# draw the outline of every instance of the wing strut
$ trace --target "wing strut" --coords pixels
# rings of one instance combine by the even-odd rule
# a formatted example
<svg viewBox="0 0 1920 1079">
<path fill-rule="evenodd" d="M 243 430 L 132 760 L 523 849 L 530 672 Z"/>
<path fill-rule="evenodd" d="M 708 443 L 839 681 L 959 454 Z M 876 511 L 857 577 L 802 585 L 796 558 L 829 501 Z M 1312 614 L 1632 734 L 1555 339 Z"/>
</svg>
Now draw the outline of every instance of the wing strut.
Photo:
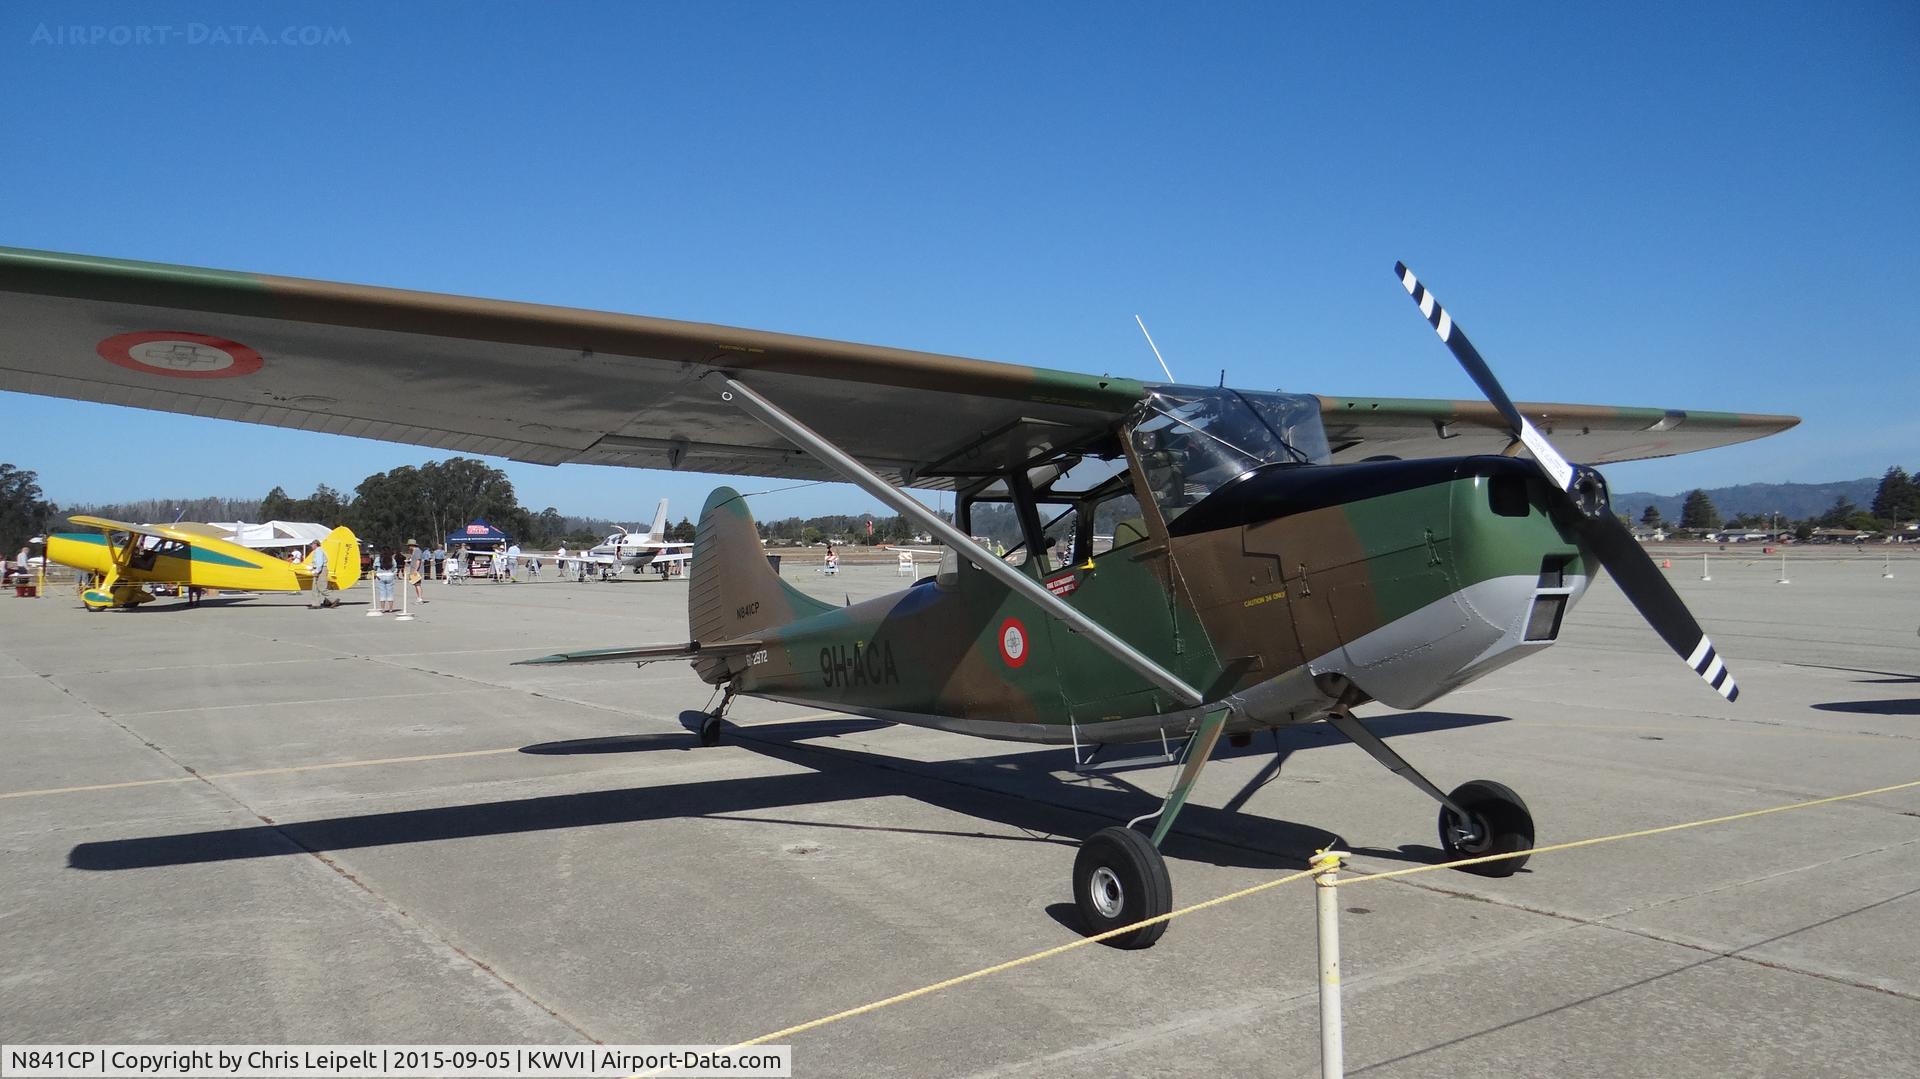
<svg viewBox="0 0 1920 1079">
<path fill-rule="evenodd" d="M 718 371 L 728 390 L 721 395 L 868 493 L 919 524 L 1015 592 L 1050 613 L 1135 672 L 1175 696 L 1184 705 L 1190 707 L 1205 703 L 1202 693 L 1009 564 L 983 551 L 977 560 L 967 556 L 976 546 L 971 539 L 918 501 L 891 484 L 759 394 L 723 372 Z"/>
</svg>

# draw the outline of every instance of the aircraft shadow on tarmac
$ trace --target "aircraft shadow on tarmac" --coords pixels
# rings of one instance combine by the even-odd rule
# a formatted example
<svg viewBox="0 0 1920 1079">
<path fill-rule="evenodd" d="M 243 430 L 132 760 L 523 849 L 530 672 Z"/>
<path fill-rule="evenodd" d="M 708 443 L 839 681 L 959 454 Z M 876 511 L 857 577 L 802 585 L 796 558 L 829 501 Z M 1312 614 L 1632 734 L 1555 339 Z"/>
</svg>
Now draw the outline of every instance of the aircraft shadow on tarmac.
<svg viewBox="0 0 1920 1079">
<path fill-rule="evenodd" d="M 276 609 L 286 604 L 259 604 L 259 596 L 248 594 L 234 595 L 206 596 L 191 604 L 176 597 L 162 597 L 150 602 L 131 607 L 110 608 L 108 614 L 149 616 L 189 612 L 204 608 L 259 609 Z"/>
<path fill-rule="evenodd" d="M 1830 702 L 1812 704 L 1813 708 L 1824 711 L 1899 716 L 1920 716 L 1920 699 L 1904 699 L 1900 700 L 1871 700 Z"/>
<path fill-rule="evenodd" d="M 1920 684 L 1920 675 L 1856 668 L 1852 668 L 1815 664 L 1791 664 L 1797 666 L 1851 673 L 1882 675 L 1887 677 L 1856 679 L 1853 681 L 1864 684 Z"/>
<path fill-rule="evenodd" d="M 675 732 L 611 736 L 541 743 L 522 747 L 518 752 L 537 755 L 608 754 L 672 749 L 686 751 L 702 748 L 689 734 Z M 782 741 L 834 737 L 886 728 L 894 725 L 880 720 L 850 718 L 842 719 L 760 724 L 749 728 L 729 728 L 733 732 L 757 741 L 764 738 Z"/>
<path fill-rule="evenodd" d="M 1170 771 L 1161 771 L 1145 789 L 1109 771 L 1063 780 L 1057 775 L 1065 752 L 1031 751 L 950 761 L 916 761 L 833 744 L 833 739 L 889 725 L 870 720 L 835 719 L 731 728 L 725 744 L 798 766 L 800 772 L 514 799 L 77 844 L 69 853 L 70 868 L 98 871 L 184 865 L 658 820 L 720 816 L 818 828 L 927 832 L 969 838 L 1072 844 L 1106 824 L 1127 820 L 1157 807 Z M 1246 748 L 1220 747 L 1218 758 L 1266 756 L 1268 761 L 1220 808 L 1189 802 L 1165 848 L 1174 857 L 1249 868 L 1287 870 L 1303 868 L 1313 852 L 1331 846 L 1394 860 L 1434 862 L 1442 856 L 1436 848 L 1408 845 L 1395 850 L 1356 849 L 1324 829 L 1240 811 L 1258 789 L 1277 777 L 1291 753 L 1345 742 L 1334 728 L 1317 723 L 1256 736 Z M 791 820 L 769 813 L 780 808 L 897 796 L 1023 832 L 1024 836 Z M 692 734 L 664 733 L 546 743 L 523 748 L 532 754 L 676 751 L 695 743 Z M 1388 738 L 1506 721 L 1506 717 L 1423 711 L 1368 720 L 1374 732 Z M 1137 767 L 1165 768 L 1157 755 Z"/>
</svg>

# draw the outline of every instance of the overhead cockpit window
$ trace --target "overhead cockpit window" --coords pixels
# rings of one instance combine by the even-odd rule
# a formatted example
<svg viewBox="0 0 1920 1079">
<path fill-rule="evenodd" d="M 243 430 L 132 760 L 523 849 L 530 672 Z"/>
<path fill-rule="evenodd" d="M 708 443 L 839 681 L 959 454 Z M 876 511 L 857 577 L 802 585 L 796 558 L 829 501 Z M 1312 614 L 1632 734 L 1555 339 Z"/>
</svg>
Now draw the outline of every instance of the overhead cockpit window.
<svg viewBox="0 0 1920 1079">
<path fill-rule="evenodd" d="M 1311 395 L 1249 392 L 1220 388 L 1166 386 L 1153 388 L 1129 422 L 1128 435 L 1144 469 L 1148 485 L 1168 522 L 1231 480 L 1263 465 L 1325 463 L 1331 455 L 1320 419 L 1320 399 Z"/>
</svg>

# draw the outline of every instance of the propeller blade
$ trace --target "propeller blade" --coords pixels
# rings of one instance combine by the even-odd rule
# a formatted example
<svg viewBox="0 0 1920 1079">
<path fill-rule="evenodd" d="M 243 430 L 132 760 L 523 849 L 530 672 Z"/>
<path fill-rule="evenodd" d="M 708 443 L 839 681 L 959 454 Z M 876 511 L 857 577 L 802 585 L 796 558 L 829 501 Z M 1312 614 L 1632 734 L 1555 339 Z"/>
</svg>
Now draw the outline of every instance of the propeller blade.
<svg viewBox="0 0 1920 1079">
<path fill-rule="evenodd" d="M 1718 655 L 1715 647 L 1667 579 L 1624 523 L 1610 513 L 1600 518 L 1581 518 L 1579 532 L 1625 595 L 1657 633 L 1708 685 L 1730 702 L 1737 699 L 1739 691 L 1734 678 Z"/>
<path fill-rule="evenodd" d="M 1486 397 L 1506 419 L 1523 445 L 1530 451 L 1551 479 L 1564 491 L 1570 490 L 1575 478 L 1574 469 L 1518 410 L 1477 350 L 1434 297 L 1403 263 L 1396 262 L 1395 270 L 1403 285 L 1439 336 Z"/>
<path fill-rule="evenodd" d="M 1506 418 L 1516 436 L 1565 498 L 1573 524 L 1581 539 L 1652 628 L 1709 686 L 1730 702 L 1738 698 L 1738 686 L 1713 645 L 1667 579 L 1627 528 L 1613 513 L 1604 495 L 1604 484 L 1594 470 L 1572 466 L 1518 410 L 1481 355 L 1432 294 L 1403 263 L 1396 262 L 1395 273 L 1441 339 L 1491 403 Z"/>
</svg>

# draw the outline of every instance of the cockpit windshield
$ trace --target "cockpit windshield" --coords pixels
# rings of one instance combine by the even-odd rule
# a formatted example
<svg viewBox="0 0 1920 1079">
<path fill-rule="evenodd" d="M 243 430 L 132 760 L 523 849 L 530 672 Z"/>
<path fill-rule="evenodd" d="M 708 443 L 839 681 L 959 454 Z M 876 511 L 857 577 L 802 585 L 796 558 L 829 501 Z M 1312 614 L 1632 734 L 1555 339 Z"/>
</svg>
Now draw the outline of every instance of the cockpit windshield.
<svg viewBox="0 0 1920 1079">
<path fill-rule="evenodd" d="M 1277 463 L 1325 463 L 1330 456 L 1317 396 L 1182 386 L 1155 386 L 1128 422 L 1127 432 L 1164 518 L 1169 522 L 1227 482 L 1262 465 Z"/>
</svg>

